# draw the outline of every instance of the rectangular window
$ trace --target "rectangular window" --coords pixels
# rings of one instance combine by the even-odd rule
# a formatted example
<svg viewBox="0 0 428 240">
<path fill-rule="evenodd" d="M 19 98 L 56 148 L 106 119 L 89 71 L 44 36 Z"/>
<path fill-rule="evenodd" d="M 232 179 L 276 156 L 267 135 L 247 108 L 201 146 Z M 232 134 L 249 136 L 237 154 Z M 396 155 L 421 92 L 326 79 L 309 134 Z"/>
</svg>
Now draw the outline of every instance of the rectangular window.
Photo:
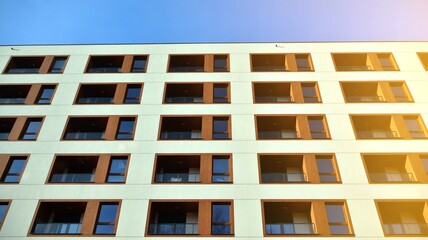
<svg viewBox="0 0 428 240">
<path fill-rule="evenodd" d="M 125 176 L 127 168 L 128 161 L 128 157 L 124 156 L 115 156 L 111 158 L 109 169 L 106 181 L 110 183 L 124 183 L 125 181 Z"/>
<path fill-rule="evenodd" d="M 228 67 L 227 60 L 228 56 L 226 55 L 214 55 L 214 72 L 226 72 L 228 71 Z"/>
<path fill-rule="evenodd" d="M 228 91 L 228 84 L 214 84 L 213 91 L 213 102 L 216 103 L 227 103 L 229 102 Z"/>
<path fill-rule="evenodd" d="M 133 138 L 134 128 L 135 122 L 135 118 L 120 118 L 119 122 L 118 131 L 116 135 L 116 139 L 119 140 L 132 140 Z"/>
<path fill-rule="evenodd" d="M 316 84 L 314 83 L 302 83 L 302 85 L 301 85 L 304 101 L 306 103 L 311 103 L 316 102 L 316 103 L 320 102 L 320 100 L 317 93 Z"/>
<path fill-rule="evenodd" d="M 308 54 L 297 54 L 295 55 L 296 59 L 296 62 L 298 71 L 311 71 L 313 70 L 310 63 L 309 56 Z"/>
<path fill-rule="evenodd" d="M 420 157 L 421 161 L 424 167 L 425 172 L 428 174 L 428 155 L 423 155 L 421 156 Z"/>
<path fill-rule="evenodd" d="M 19 181 L 26 163 L 27 157 L 23 156 L 18 156 L 20 157 L 14 156 L 16 157 L 10 157 L 4 173 L 1 179 L 1 182 L 6 183 L 19 183 Z"/>
<path fill-rule="evenodd" d="M 333 161 L 333 157 L 329 155 L 320 155 L 316 156 L 317 165 L 319 174 L 320 182 L 337 182 L 338 180 L 337 173 L 336 173 Z"/>
<path fill-rule="evenodd" d="M 330 234 L 333 235 L 349 234 L 351 233 L 349 227 L 349 226 L 345 212 L 344 205 L 343 203 L 327 203 L 325 204 L 330 230 Z"/>
<path fill-rule="evenodd" d="M 7 211 L 9 207 L 9 203 L 7 202 L 0 202 L 0 230 L 6 216 Z"/>
<path fill-rule="evenodd" d="M 141 85 L 132 84 L 127 86 L 125 98 L 124 103 L 127 104 L 136 104 L 140 103 L 141 89 Z"/>
<path fill-rule="evenodd" d="M 146 72 L 147 56 L 135 56 L 133 59 L 132 67 L 131 72 Z"/>
<path fill-rule="evenodd" d="M 117 220 L 118 210 L 119 204 L 117 203 L 111 203 L 107 202 L 109 203 L 100 203 L 97 221 L 95 227 L 94 234 L 114 234 Z"/>
<path fill-rule="evenodd" d="M 53 94 L 56 86 L 50 85 L 45 85 L 41 87 L 40 93 L 36 101 L 36 104 L 50 104 L 52 99 Z"/>
<path fill-rule="evenodd" d="M 214 117 L 213 120 L 213 139 L 228 139 L 230 138 L 229 131 L 229 118 L 227 117 Z"/>
<path fill-rule="evenodd" d="M 392 55 L 390 54 L 378 54 L 379 61 L 382 67 L 382 70 L 385 71 L 394 71 L 399 70 L 395 67 L 394 63 L 394 60 L 392 59 Z"/>
<path fill-rule="evenodd" d="M 24 129 L 25 129 L 22 133 L 20 139 L 21 140 L 35 140 L 37 139 L 37 135 L 40 129 L 42 121 L 42 118 L 29 118 L 26 123 Z"/>
<path fill-rule="evenodd" d="M 308 117 L 309 126 L 312 139 L 324 139 L 328 137 L 325 128 L 324 117 L 310 117 L 312 116 Z"/>
<path fill-rule="evenodd" d="M 212 163 L 212 182 L 214 183 L 231 182 L 230 165 L 230 157 L 228 156 L 213 156 Z"/>
<path fill-rule="evenodd" d="M 404 120 L 407 126 L 409 132 L 411 136 L 411 138 L 426 138 L 425 133 L 420 124 L 418 117 L 404 117 Z"/>
<path fill-rule="evenodd" d="M 232 233 L 231 220 L 231 208 L 230 203 L 212 203 L 212 209 L 211 234 L 216 235 L 223 235 L 230 234 Z"/>
<path fill-rule="evenodd" d="M 396 101 L 399 102 L 406 102 L 410 101 L 408 94 L 406 94 L 404 83 L 390 83 L 391 90 L 393 94 Z"/>
<path fill-rule="evenodd" d="M 67 59 L 67 57 L 54 57 L 51 67 L 49 71 L 51 73 L 63 73 L 64 69 Z"/>
</svg>

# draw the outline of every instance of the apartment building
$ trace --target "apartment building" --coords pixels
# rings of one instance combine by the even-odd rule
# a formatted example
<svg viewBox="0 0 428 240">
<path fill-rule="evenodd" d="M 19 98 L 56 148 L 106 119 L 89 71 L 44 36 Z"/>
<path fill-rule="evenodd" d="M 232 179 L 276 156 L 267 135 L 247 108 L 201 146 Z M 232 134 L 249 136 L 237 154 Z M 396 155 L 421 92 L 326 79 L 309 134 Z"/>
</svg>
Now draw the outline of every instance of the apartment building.
<svg viewBox="0 0 428 240">
<path fill-rule="evenodd" d="M 428 237 L 428 94 L 428 42 L 344 42 L 340 43 L 257 43 L 92 45 L 2 46 L 0 52 L 0 239 L 55 239 L 59 238 L 84 239 L 99 237 L 106 239 L 292 239 L 423 239 Z"/>
</svg>

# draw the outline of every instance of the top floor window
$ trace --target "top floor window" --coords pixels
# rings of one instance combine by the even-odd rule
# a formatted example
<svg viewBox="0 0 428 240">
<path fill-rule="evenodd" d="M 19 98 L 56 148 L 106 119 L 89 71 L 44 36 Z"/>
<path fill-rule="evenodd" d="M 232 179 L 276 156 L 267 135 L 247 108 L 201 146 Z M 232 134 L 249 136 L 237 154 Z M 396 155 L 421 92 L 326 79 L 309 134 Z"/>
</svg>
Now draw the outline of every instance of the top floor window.
<svg viewBox="0 0 428 240">
<path fill-rule="evenodd" d="M 50 73 L 63 73 L 68 57 L 64 56 L 12 56 L 9 62 L 3 73 L 6 74 L 33 74 L 37 73 L 41 74 Z"/>
<path fill-rule="evenodd" d="M 146 72 L 148 56 L 146 55 L 140 55 L 136 56 L 132 55 L 112 55 L 110 56 L 90 56 L 88 64 L 85 72 L 88 73 L 131 73 L 129 72 L 136 73 L 142 73 Z"/>
</svg>

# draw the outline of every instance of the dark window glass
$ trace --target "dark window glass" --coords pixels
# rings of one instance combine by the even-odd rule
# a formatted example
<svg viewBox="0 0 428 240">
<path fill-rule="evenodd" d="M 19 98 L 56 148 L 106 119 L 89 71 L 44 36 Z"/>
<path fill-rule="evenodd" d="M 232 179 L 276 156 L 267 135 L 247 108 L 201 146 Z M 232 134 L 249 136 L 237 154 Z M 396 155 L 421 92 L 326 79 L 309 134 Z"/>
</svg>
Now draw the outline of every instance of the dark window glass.
<svg viewBox="0 0 428 240">
<path fill-rule="evenodd" d="M 0 225 L 2 224 L 6 215 L 6 212 L 8 208 L 8 203 L 4 202 L 0 202 Z"/>
<path fill-rule="evenodd" d="M 231 234 L 231 223 L 230 208 L 230 204 L 228 203 L 213 203 L 212 206 L 212 216 L 211 233 L 215 235 L 218 234 Z"/>
<path fill-rule="evenodd" d="M 136 56 L 135 58 L 134 56 L 131 72 L 145 72 L 146 70 L 147 57 L 145 56 Z"/>
<path fill-rule="evenodd" d="M 0 118 L 0 140 L 8 140 L 9 135 L 15 123 L 16 119 L 17 118 Z"/>
<path fill-rule="evenodd" d="M 26 157 L 11 157 L 7 166 L 4 174 L 2 178 L 2 182 L 9 183 L 18 183 L 24 167 L 26 162 Z"/>
<path fill-rule="evenodd" d="M 223 157 L 217 156 L 219 157 L 213 157 L 213 165 L 212 182 L 229 182 L 231 181 L 230 177 L 229 166 L 229 158 L 227 157 Z"/>
<path fill-rule="evenodd" d="M 108 174 L 107 178 L 107 182 L 120 183 L 125 182 L 125 174 L 127 166 L 128 158 L 126 157 L 112 157 L 111 160 Z"/>
<path fill-rule="evenodd" d="M 328 218 L 328 220 L 330 228 L 330 232 L 332 235 L 337 234 L 348 234 L 350 233 L 347 221 L 345 215 L 344 211 L 343 204 L 330 203 L 326 203 L 326 205 L 325 205 Z"/>
<path fill-rule="evenodd" d="M 38 104 L 50 104 L 51 102 L 52 97 L 55 89 L 55 86 L 42 86 L 41 91 L 40 89 L 40 94 L 36 102 Z"/>
<path fill-rule="evenodd" d="M 35 119 L 28 119 L 26 125 L 25 130 L 21 136 L 20 140 L 36 140 L 37 136 L 37 134 L 39 131 L 41 124 L 42 120 L 41 118 L 37 118 Z"/>
<path fill-rule="evenodd" d="M 218 55 L 214 56 L 214 71 L 217 72 L 224 72 L 228 71 L 227 66 L 227 55 Z"/>
<path fill-rule="evenodd" d="M 124 103 L 132 104 L 133 103 L 140 103 L 141 89 L 141 85 L 128 85 L 126 92 L 125 100 Z"/>
<path fill-rule="evenodd" d="M 219 118 L 213 118 L 213 139 L 228 139 L 229 137 L 229 118 L 221 117 Z"/>
<path fill-rule="evenodd" d="M 65 65 L 67 58 L 65 57 L 55 57 L 53 60 L 52 66 L 49 72 L 54 73 L 62 73 L 64 70 Z"/>
<path fill-rule="evenodd" d="M 118 133 L 117 131 L 116 139 L 121 140 L 126 140 L 133 139 L 134 126 L 135 120 L 134 118 L 121 118 L 119 122 Z"/>
<path fill-rule="evenodd" d="M 321 182 L 337 182 L 337 178 L 336 174 L 332 161 L 332 156 L 316 156 L 317 165 L 320 179 Z"/>
<path fill-rule="evenodd" d="M 302 91 L 305 103 L 316 102 L 320 102 L 319 98 L 317 93 L 316 86 L 314 83 L 311 83 L 307 84 L 302 84 Z"/>
<path fill-rule="evenodd" d="M 94 233 L 97 234 L 114 234 L 118 209 L 118 203 L 100 203 L 98 217 Z"/>
<path fill-rule="evenodd" d="M 322 117 L 308 117 L 309 127 L 310 127 L 311 137 L 314 139 L 318 139 L 327 138 L 327 135 L 324 126 L 324 118 Z"/>
<path fill-rule="evenodd" d="M 228 85 L 226 84 L 214 84 L 214 97 L 213 101 L 216 103 L 218 103 L 229 102 L 228 95 Z"/>
</svg>

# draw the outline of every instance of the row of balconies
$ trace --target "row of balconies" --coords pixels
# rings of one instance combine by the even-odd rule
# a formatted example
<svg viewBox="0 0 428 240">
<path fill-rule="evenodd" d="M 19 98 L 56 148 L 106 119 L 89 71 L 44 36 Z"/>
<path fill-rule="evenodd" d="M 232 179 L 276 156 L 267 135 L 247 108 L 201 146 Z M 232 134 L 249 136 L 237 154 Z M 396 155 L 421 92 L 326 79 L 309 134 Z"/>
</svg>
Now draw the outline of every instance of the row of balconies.
<svg viewBox="0 0 428 240">
<path fill-rule="evenodd" d="M 279 53 L 277 54 L 250 54 L 251 71 L 256 72 L 285 72 L 314 71 L 314 67 L 312 61 L 310 53 Z M 337 71 L 397 71 L 399 70 L 392 53 L 332 53 L 332 58 Z M 193 54 L 191 55 L 169 55 L 167 72 L 230 72 L 229 54 Z M 147 69 L 147 64 L 149 59 L 149 55 L 111 55 L 109 56 L 90 56 L 85 69 L 84 73 L 145 73 Z M 63 73 L 69 56 L 12 56 L 2 74 L 23 74 L 46 73 Z M 428 53 L 418 53 L 419 59 L 427 71 L 428 69 Z"/>
<path fill-rule="evenodd" d="M 351 103 L 378 103 L 413 102 L 412 97 L 404 81 L 366 81 L 348 82 L 340 82 L 346 102 Z M 254 103 L 321 103 L 321 96 L 316 82 L 253 82 L 253 95 Z M 230 84 L 227 82 L 218 83 L 207 82 L 203 83 L 166 83 L 163 99 L 164 104 L 230 103 Z M 108 84 L 81 84 L 74 100 L 74 104 L 139 104 L 140 102 L 143 87 L 141 83 L 112 83 Z M 0 104 L 50 104 L 57 85 L 33 84 L 28 84 L 12 85 L 0 85 Z"/>
<path fill-rule="evenodd" d="M 258 154 L 259 184 L 280 183 L 341 183 L 340 172 L 336 162 L 334 154 Z M 233 183 L 232 154 L 158 154 L 155 159 L 152 182 L 153 184 L 164 183 L 200 183 L 204 184 L 219 183 Z M 98 184 L 109 183 L 125 183 L 129 160 L 129 155 L 106 154 L 96 155 L 91 154 L 79 155 L 60 155 L 55 156 L 45 183 L 94 183 Z M 399 154 L 361 154 L 368 179 L 370 183 L 428 183 L 428 154 L 403 153 Z M 29 155 L 4 155 L 0 156 L 0 183 L 19 183 Z"/>
<path fill-rule="evenodd" d="M 428 135 L 426 127 L 419 114 L 373 114 L 369 115 L 349 115 L 355 132 L 356 139 L 426 139 Z M 256 140 L 317 139 L 331 139 L 325 115 L 302 115 L 255 115 Z M 161 116 L 158 140 L 232 140 L 231 125 L 231 117 L 227 115 L 194 115 L 190 116 Z M 73 116 L 68 118 L 61 140 L 134 140 L 137 116 L 107 116 L 103 117 L 93 116 Z M 0 117 L 0 140 L 6 141 L 23 140 L 36 140 L 41 128 L 44 117 Z"/>
<path fill-rule="evenodd" d="M 264 236 L 305 236 L 310 237 L 355 236 L 347 206 L 346 201 L 342 200 L 261 200 L 262 220 Z M 145 236 L 199 236 L 203 237 L 216 236 L 234 236 L 234 221 L 233 200 L 150 200 L 145 232 Z M 120 208 L 122 204 L 122 200 L 91 200 L 87 201 L 77 200 L 41 200 L 38 205 L 29 231 L 28 236 L 59 235 L 99 236 L 106 235 L 115 235 L 119 221 Z M 375 200 L 376 205 L 385 236 L 428 236 L 428 203 L 424 200 L 407 201 Z M 5 218 L 8 207 L 12 202 L 4 202 L 0 202 L 1 221 Z"/>
</svg>

